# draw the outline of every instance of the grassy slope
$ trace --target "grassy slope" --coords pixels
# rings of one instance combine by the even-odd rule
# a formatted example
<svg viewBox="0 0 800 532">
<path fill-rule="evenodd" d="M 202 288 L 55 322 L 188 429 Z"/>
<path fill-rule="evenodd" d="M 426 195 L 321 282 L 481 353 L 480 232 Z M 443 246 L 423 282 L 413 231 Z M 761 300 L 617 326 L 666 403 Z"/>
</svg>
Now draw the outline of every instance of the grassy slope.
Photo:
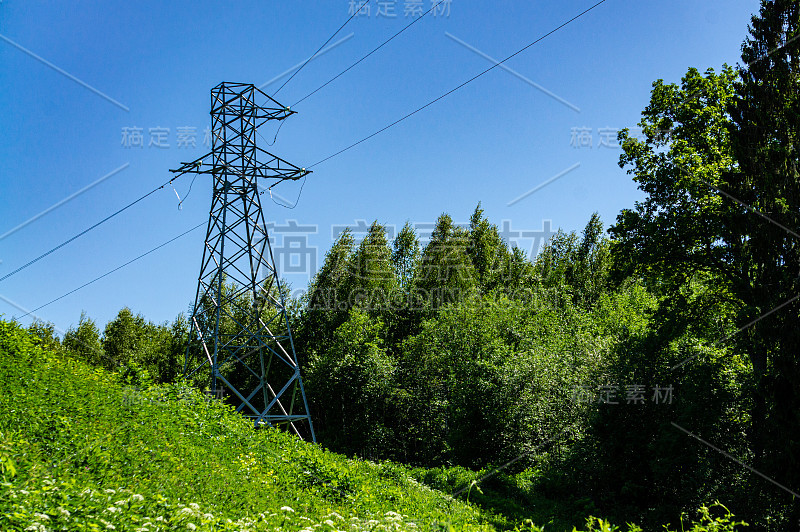
<svg viewBox="0 0 800 532">
<path fill-rule="evenodd" d="M 139 391 L 118 382 L 117 377 L 60 354 L 41 350 L 25 332 L 0 320 L 0 454 L 13 459 L 17 473 L 12 476 L 6 460 L 0 492 L 0 530 L 174 530 L 380 530 L 431 529 L 450 522 L 456 529 L 489 530 L 477 509 L 413 481 L 402 466 L 347 459 L 274 430 L 254 430 L 251 424 L 218 402 L 209 402 L 195 392 L 167 388 Z"/>
</svg>

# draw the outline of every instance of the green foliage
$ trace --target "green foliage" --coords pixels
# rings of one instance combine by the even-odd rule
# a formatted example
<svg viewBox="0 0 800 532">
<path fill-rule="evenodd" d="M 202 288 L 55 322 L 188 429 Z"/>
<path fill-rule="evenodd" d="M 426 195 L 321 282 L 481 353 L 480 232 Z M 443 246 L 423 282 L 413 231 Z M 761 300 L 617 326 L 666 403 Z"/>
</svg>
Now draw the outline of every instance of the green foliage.
<svg viewBox="0 0 800 532">
<path fill-rule="evenodd" d="M 526 453 L 574 423 L 584 423 L 583 406 L 570 399 L 576 387 L 586 384 L 619 332 L 600 330 L 592 324 L 592 310 L 608 287 L 609 254 L 599 217 L 593 214 L 581 239 L 571 234 L 565 247 L 558 238 L 548 244 L 546 256 L 533 266 L 519 249 L 509 250 L 478 206 L 472 216 L 469 232 L 456 227 L 448 215 L 440 216 L 430 242 L 417 259 L 418 242 L 409 225 L 402 230 L 390 251 L 382 227 L 374 223 L 368 237 L 355 249 L 350 234 L 344 233 L 330 251 L 309 292 L 296 327 L 298 344 L 310 361 L 305 367 L 307 388 L 321 441 L 338 451 L 432 465 L 454 463 L 478 467 Z M 617 324 L 629 318 L 619 313 L 609 318 Z M 571 304 L 580 299 L 580 310 Z"/>
<path fill-rule="evenodd" d="M 37 319 L 32 322 L 28 327 L 28 331 L 33 337 L 37 338 L 40 346 L 45 349 L 53 351 L 57 351 L 61 349 L 61 341 L 56 333 L 54 324 L 47 322 L 47 323 Z"/>
<path fill-rule="evenodd" d="M 408 221 L 394 239 L 392 253 L 392 260 L 398 279 L 398 284 L 403 287 L 407 287 L 412 279 L 417 266 L 420 253 L 419 241 L 414 230 Z"/>
<path fill-rule="evenodd" d="M 175 382 L 183 365 L 184 353 L 184 345 L 182 341 L 183 329 L 180 319 L 170 328 L 166 324 L 158 325 L 148 321 L 141 315 L 134 315 L 128 307 L 121 309 L 116 318 L 106 325 L 101 343 L 108 360 L 112 360 L 124 368 L 123 373 L 131 383 L 144 385 L 154 382 Z"/>
<path fill-rule="evenodd" d="M 586 353 L 592 349 L 592 340 L 585 333 L 582 316 L 568 311 L 563 313 L 524 304 L 501 297 L 496 299 L 476 297 L 444 309 L 433 319 L 426 322 L 421 333 L 405 342 L 403 358 L 408 390 L 416 400 L 412 417 L 420 420 L 419 427 L 409 427 L 410 434 L 427 447 L 424 463 L 442 461 L 474 466 L 484 465 L 488 461 L 502 461 L 527 452 L 554 436 L 577 420 L 579 407 L 570 398 L 571 390 L 589 374 L 592 364 Z"/>
<path fill-rule="evenodd" d="M 449 215 L 443 213 L 438 219 L 431 235 L 431 239 L 422 252 L 419 269 L 415 284 L 422 294 L 424 303 L 431 306 L 434 310 L 446 304 L 455 302 L 468 298 L 477 287 L 478 275 L 467 252 L 470 245 L 469 235 L 465 230 L 455 225 Z"/>
<path fill-rule="evenodd" d="M 317 414 L 315 421 L 319 428 L 320 435 L 330 447 L 345 452 L 357 452 L 363 456 L 371 458 L 384 456 L 386 448 L 392 440 L 392 426 L 387 423 L 390 418 L 388 411 L 392 409 L 392 384 L 395 367 L 393 360 L 386 354 L 380 335 L 383 322 L 371 320 L 362 310 L 353 309 L 348 320 L 336 329 L 329 347 L 321 353 L 312 355 L 305 370 L 307 387 L 313 391 L 311 410 Z"/>
<path fill-rule="evenodd" d="M 741 313 L 743 319 L 754 319 L 800 293 L 800 246 L 796 235 L 800 222 L 800 152 L 800 41 L 800 7 L 796 1 L 777 0 L 763 3 L 759 13 L 752 18 L 749 34 L 742 47 L 742 59 L 749 67 L 739 69 L 739 78 L 735 84 L 735 96 L 730 106 L 732 151 L 739 169 L 728 178 L 729 193 L 755 210 L 768 216 L 773 223 L 749 213 L 739 216 L 731 215 L 725 221 L 729 233 L 741 239 L 733 251 L 736 262 L 746 278 L 735 293 L 744 303 Z M 751 435 L 755 467 L 796 491 L 800 490 L 800 391 L 800 333 L 796 325 L 800 316 L 800 305 L 794 303 L 783 309 L 769 320 L 763 320 L 749 331 L 740 342 L 749 353 L 758 382 L 754 395 L 753 420 Z M 791 521 L 800 523 L 800 507 L 796 505 Z"/>
<path fill-rule="evenodd" d="M 0 433 L 0 474 L 4 482 L 8 478 L 16 477 L 16 466 L 14 461 L 9 454 L 13 449 L 11 442 L 7 440 L 4 434 Z"/>
<path fill-rule="evenodd" d="M 120 362 L 109 358 L 102 349 L 100 332 L 95 322 L 86 316 L 85 312 L 81 312 L 79 323 L 77 327 L 68 329 L 64 336 L 62 344 L 66 350 L 78 356 L 91 364 L 104 367 L 108 369 L 115 369 L 119 366 Z"/>
<path fill-rule="evenodd" d="M 501 283 L 503 279 L 499 278 L 501 265 L 508 261 L 509 253 L 500 236 L 496 226 L 492 225 L 484 216 L 484 212 L 479 203 L 470 219 L 470 225 L 467 237 L 468 241 L 467 252 L 477 275 L 479 286 L 484 289 L 494 287 Z"/>
<path fill-rule="evenodd" d="M 345 459 L 273 429 L 256 430 L 229 407 L 178 385 L 162 385 L 139 390 L 121 382 L 119 376 L 90 366 L 70 355 L 45 351 L 36 345 L 36 340 L 17 325 L 0 321 L 0 452 L 4 475 L 0 488 L 0 530 L 115 529 L 119 531 L 150 530 L 337 530 L 420 530 L 449 520 L 457 530 L 490 530 L 476 509 L 415 483 L 402 466 Z"/>
<path fill-rule="evenodd" d="M 304 307 L 301 311 L 298 326 L 295 330 L 299 352 L 311 354 L 330 340 L 333 331 L 346 321 L 352 304 L 350 296 L 353 288 L 351 261 L 354 245 L 353 237 L 349 230 L 344 230 L 328 252 L 322 266 L 313 279 L 302 301 Z"/>
<path fill-rule="evenodd" d="M 800 312 L 796 303 L 782 305 L 800 291 L 800 247 L 793 233 L 800 220 L 800 174 L 797 169 L 800 128 L 800 16 L 797 1 L 763 1 L 742 49 L 743 66 L 735 71 L 727 66 L 718 74 L 690 69 L 679 85 L 656 82 L 641 122 L 647 139 L 640 141 L 623 132 L 621 166 L 626 167 L 647 197 L 632 210 L 624 210 L 611 230 L 617 275 L 640 275 L 652 290 L 665 295 L 659 310 L 658 341 L 662 346 L 688 334 L 684 359 L 692 356 L 691 371 L 676 372 L 675 380 L 688 390 L 707 386 L 706 394 L 717 399 L 730 387 L 744 389 L 733 409 L 736 423 L 729 428 L 717 424 L 731 414 L 716 409 L 714 415 L 691 418 L 695 424 L 718 436 L 716 443 L 777 482 L 796 490 L 800 471 L 800 392 L 797 348 L 800 338 L 796 325 Z M 687 492 L 701 497 L 719 487 L 748 507 L 747 515 L 760 515 L 764 522 L 798 522 L 800 510 L 795 501 L 791 511 L 772 494 L 761 493 L 762 479 L 722 469 L 713 481 L 699 473 L 709 461 L 700 459 Z M 703 346 L 723 339 L 732 346 L 726 355 L 743 357 L 747 364 L 734 360 L 735 376 L 714 361 L 714 350 Z M 699 374 L 710 380 L 700 385 Z"/>
<path fill-rule="evenodd" d="M 560 229 L 545 246 L 535 261 L 535 271 L 544 286 L 559 289 L 566 289 L 572 294 L 574 302 L 585 307 L 590 307 L 604 293 L 609 290 L 609 277 L 612 264 L 610 253 L 610 243 L 603 235 L 603 225 L 598 214 L 593 213 L 584 230 L 581 239 L 573 232 L 568 234 Z"/>
<path fill-rule="evenodd" d="M 388 307 L 391 294 L 395 291 L 398 280 L 395 273 L 395 265 L 392 259 L 393 253 L 389 246 L 384 227 L 374 221 L 367 235 L 360 243 L 350 259 L 350 269 L 352 277 L 352 291 L 350 299 L 354 306 L 373 313 Z"/>
<path fill-rule="evenodd" d="M 722 179 L 735 165 L 731 150 L 729 130 L 730 121 L 726 109 L 733 95 L 734 70 L 726 66 L 719 75 L 709 68 L 702 76 L 696 69 L 689 69 L 680 86 L 659 80 L 654 83 L 650 103 L 642 114 L 641 126 L 646 140 L 632 137 L 627 129 L 619 134 L 623 152 L 620 162 L 648 196 L 632 209 L 623 209 L 611 231 L 617 272 L 622 275 L 658 272 L 667 291 L 683 283 L 685 279 L 714 265 L 729 262 L 720 238 L 722 214 L 736 204 L 728 201 L 711 188 L 723 185 Z"/>
<path fill-rule="evenodd" d="M 738 527 L 748 527 L 748 523 L 735 521 L 734 516 L 727 507 L 717 502 L 708 507 L 704 505 L 699 508 L 697 512 L 699 516 L 699 522 L 688 523 L 691 528 L 685 528 L 684 523 L 684 516 L 681 517 L 681 532 L 735 532 Z M 721 509 L 720 515 L 714 517 L 712 514 L 715 509 Z"/>
</svg>

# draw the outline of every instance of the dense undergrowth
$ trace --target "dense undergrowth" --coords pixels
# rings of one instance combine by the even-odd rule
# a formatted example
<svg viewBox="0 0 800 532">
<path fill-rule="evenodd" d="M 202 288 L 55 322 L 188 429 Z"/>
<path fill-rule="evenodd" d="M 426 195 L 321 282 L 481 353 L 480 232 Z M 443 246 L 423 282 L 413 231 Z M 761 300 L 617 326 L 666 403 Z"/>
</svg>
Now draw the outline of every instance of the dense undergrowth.
<svg viewBox="0 0 800 532">
<path fill-rule="evenodd" d="M 414 482 L 399 466 L 347 459 L 273 429 L 254 430 L 250 423 L 217 401 L 207 401 L 199 392 L 170 385 L 140 390 L 119 381 L 118 376 L 75 360 L 40 349 L 26 331 L 0 321 L 0 437 L 3 459 L 3 482 L 0 491 L 0 530 L 302 530 L 374 530 L 427 529 L 440 522 L 468 530 L 489 529 L 475 508 Z"/>
<path fill-rule="evenodd" d="M 342 457 L 274 429 L 254 430 L 251 424 L 220 402 L 208 400 L 200 392 L 173 384 L 142 389 L 126 384 L 121 376 L 89 365 L 66 354 L 42 348 L 40 340 L 14 323 L 0 322 L 0 526 L 3 531 L 94 530 L 143 531 L 190 530 L 491 530 L 498 528 L 544 530 L 514 514 L 512 506 L 486 504 L 502 495 L 472 483 L 480 473 L 461 468 L 414 470 L 389 462 L 378 463 Z M 686 530 L 733 530 L 724 517 L 703 519 L 714 524 Z M 471 486 L 460 498 L 483 498 L 482 507 L 449 496 L 460 485 Z M 587 530 L 618 530 L 605 522 L 590 517 Z"/>
</svg>

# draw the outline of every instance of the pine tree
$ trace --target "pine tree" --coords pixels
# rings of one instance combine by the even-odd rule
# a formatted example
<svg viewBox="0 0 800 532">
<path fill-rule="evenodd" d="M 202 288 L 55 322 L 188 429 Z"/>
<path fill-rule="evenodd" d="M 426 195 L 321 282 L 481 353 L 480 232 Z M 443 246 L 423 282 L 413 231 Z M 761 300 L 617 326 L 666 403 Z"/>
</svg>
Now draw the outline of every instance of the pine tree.
<svg viewBox="0 0 800 532">
<path fill-rule="evenodd" d="M 396 236 L 393 243 L 392 259 L 400 287 L 406 288 L 411 280 L 418 262 L 420 253 L 419 241 L 413 228 L 408 221 Z"/>
<path fill-rule="evenodd" d="M 737 241 L 733 256 L 747 282 L 740 291 L 746 304 L 743 318 L 749 321 L 756 319 L 800 293 L 800 183 L 800 33 L 800 4 L 795 0 L 762 1 L 760 13 L 752 18 L 749 37 L 742 46 L 742 61 L 733 101 L 729 108 L 732 119 L 731 133 L 732 149 L 739 168 L 729 176 L 729 194 L 770 219 L 773 223 L 750 212 L 731 215 L 727 223 Z M 792 303 L 749 329 L 743 337 L 751 347 L 750 354 L 758 384 L 753 415 L 753 440 L 756 468 L 766 469 L 777 479 L 797 489 L 800 476 L 800 383 L 800 334 L 797 327 L 800 305 Z"/>
<path fill-rule="evenodd" d="M 476 286 L 477 274 L 468 253 L 468 235 L 465 230 L 455 225 L 449 215 L 443 213 L 437 221 L 429 242 L 423 250 L 417 284 L 423 297 L 435 309 L 444 304 L 460 301 L 474 293 Z"/>
<path fill-rule="evenodd" d="M 389 246 L 384 227 L 375 221 L 371 226 L 367 236 L 362 240 L 350 259 L 351 264 L 349 270 L 353 274 L 352 286 L 353 291 L 350 298 L 354 304 L 365 308 L 371 312 L 380 312 L 387 308 L 390 296 L 396 288 L 397 282 L 392 255 L 392 251 Z"/>
<path fill-rule="evenodd" d="M 508 257 L 508 251 L 500 236 L 496 226 L 492 224 L 484 217 L 484 212 L 479 202 L 470 219 L 470 225 L 468 233 L 468 253 L 477 274 L 477 280 L 481 288 L 485 290 L 493 288 L 497 280 L 497 270 Z"/>
</svg>

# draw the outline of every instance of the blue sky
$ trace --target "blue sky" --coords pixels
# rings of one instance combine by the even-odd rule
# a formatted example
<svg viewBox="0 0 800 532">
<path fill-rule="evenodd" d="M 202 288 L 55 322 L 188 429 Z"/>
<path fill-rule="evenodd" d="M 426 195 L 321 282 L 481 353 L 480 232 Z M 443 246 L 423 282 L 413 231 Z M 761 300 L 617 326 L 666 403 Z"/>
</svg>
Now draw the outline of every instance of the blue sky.
<svg viewBox="0 0 800 532">
<path fill-rule="evenodd" d="M 636 126 L 654 80 L 678 81 L 688 67 L 707 68 L 736 63 L 755 0 L 663 1 L 607 0 L 603 5 L 509 61 L 510 72 L 498 68 L 395 127 L 314 168 L 294 209 L 286 209 L 263 197 L 266 219 L 275 222 L 277 247 L 304 246 L 307 251 L 282 254 L 293 288 L 303 289 L 331 244 L 335 228 L 375 220 L 398 228 L 408 220 L 422 231 L 443 212 L 464 223 L 480 200 L 491 222 L 510 228 L 512 241 L 530 253 L 536 234 L 549 227 L 580 231 L 595 210 L 607 225 L 641 196 L 628 175 L 616 165 L 621 150 L 607 142 L 617 129 Z M 0 278 L 168 180 L 169 169 L 208 152 L 203 133 L 209 125 L 210 89 L 222 81 L 256 83 L 271 95 L 288 77 L 278 77 L 309 57 L 348 17 L 351 1 L 301 2 L 233 1 L 116 2 L 1 0 L 0 11 L 0 236 Z M 259 145 L 299 166 L 307 166 L 376 131 L 492 65 L 486 57 L 502 59 L 594 4 L 591 0 L 493 3 L 451 0 L 342 77 L 293 108 L 298 113 L 285 121 L 274 146 Z M 210 181 L 198 176 L 187 198 L 192 176 L 186 176 L 77 240 L 0 284 L 0 315 L 19 316 L 95 278 L 208 219 Z M 204 235 L 202 228 L 35 314 L 64 330 L 77 322 L 82 309 L 102 326 L 125 305 L 159 323 L 187 311 L 194 297 Z M 431 7 L 430 0 L 375 1 L 369 13 L 354 18 L 331 42 L 336 46 L 307 64 L 275 98 L 287 106 L 295 103 L 411 21 L 406 10 Z M 299 195 L 300 183 L 283 183 L 274 190 L 292 203 Z M 276 129 L 271 123 L 259 131 L 271 142 Z M 518 201 L 513 201 L 562 173 L 560 177 Z M 143 145 L 131 142 L 139 130 Z M 179 211 L 177 195 L 186 199 Z"/>
</svg>

